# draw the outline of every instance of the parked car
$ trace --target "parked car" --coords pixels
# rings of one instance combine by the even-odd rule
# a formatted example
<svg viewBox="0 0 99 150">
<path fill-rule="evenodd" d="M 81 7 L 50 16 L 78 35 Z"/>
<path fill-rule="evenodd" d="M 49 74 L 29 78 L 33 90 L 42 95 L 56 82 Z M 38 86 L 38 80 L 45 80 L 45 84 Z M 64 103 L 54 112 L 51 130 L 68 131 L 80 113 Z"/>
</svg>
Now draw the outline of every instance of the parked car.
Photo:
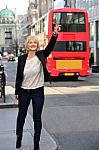
<svg viewBox="0 0 99 150">
<path fill-rule="evenodd" d="M 15 56 L 13 54 L 9 54 L 7 57 L 7 60 L 10 61 L 15 61 Z"/>
</svg>

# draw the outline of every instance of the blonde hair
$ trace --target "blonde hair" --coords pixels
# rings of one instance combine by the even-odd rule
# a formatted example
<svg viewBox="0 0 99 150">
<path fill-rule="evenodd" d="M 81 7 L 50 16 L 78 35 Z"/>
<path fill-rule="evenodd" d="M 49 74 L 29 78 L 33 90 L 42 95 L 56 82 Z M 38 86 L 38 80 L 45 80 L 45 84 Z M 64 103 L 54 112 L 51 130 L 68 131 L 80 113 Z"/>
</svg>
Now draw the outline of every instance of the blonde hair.
<svg viewBox="0 0 99 150">
<path fill-rule="evenodd" d="M 38 39 L 34 36 L 28 36 L 26 40 L 25 45 L 26 53 L 28 51 L 27 46 L 29 41 L 33 39 L 35 42 L 36 44 L 37 42 L 37 50 L 39 47 L 39 43 Z"/>
</svg>

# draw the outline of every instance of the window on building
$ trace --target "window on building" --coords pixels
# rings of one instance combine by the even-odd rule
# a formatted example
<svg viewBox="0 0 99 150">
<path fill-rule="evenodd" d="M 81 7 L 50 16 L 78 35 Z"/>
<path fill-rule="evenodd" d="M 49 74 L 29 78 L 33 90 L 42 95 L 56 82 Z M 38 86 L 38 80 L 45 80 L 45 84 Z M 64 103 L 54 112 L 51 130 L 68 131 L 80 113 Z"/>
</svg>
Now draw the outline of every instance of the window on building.
<svg viewBox="0 0 99 150">
<path fill-rule="evenodd" d="M 5 27 L 5 32 L 12 32 L 12 28 L 7 27 L 6 29 Z"/>
<path fill-rule="evenodd" d="M 5 28 L 5 39 L 12 39 L 12 28 Z"/>
</svg>

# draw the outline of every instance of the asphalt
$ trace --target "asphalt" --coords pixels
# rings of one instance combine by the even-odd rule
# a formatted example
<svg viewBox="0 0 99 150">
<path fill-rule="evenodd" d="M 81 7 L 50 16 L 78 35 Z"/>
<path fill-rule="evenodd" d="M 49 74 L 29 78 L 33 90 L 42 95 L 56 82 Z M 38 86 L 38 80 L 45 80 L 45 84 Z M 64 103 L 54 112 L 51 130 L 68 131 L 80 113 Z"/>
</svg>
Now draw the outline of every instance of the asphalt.
<svg viewBox="0 0 99 150">
<path fill-rule="evenodd" d="M 15 131 L 16 127 L 16 121 L 18 110 L 18 106 L 13 93 L 14 93 L 14 89 L 10 86 L 5 86 L 6 90 L 5 91 L 6 95 L 5 104 L 3 98 L 0 98 L 0 150 L 15 150 L 16 139 L 16 135 Z M 28 112 L 25 123 L 23 132 L 22 147 L 18 150 L 33 150 L 33 133 L 34 135 L 33 124 L 32 117 Z M 57 149 L 57 145 L 56 143 L 49 133 L 43 128 L 41 133 L 40 150 L 55 150 Z"/>
</svg>

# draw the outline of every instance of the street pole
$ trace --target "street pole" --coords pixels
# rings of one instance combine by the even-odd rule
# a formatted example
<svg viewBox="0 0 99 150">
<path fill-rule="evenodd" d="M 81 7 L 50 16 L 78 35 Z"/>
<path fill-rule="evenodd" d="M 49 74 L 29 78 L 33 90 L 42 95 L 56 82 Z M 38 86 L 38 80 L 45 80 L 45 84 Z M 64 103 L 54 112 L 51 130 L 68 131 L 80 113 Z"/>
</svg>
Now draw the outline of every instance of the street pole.
<svg viewBox="0 0 99 150">
<path fill-rule="evenodd" d="M 67 7 L 67 0 L 63 0 L 65 1 L 64 7 Z"/>
<path fill-rule="evenodd" d="M 56 0 L 52 0 L 52 4 L 53 10 L 55 8 L 54 5 L 54 4 Z"/>
<path fill-rule="evenodd" d="M 17 35 L 17 29 L 16 16 L 16 7 L 15 9 L 15 39 L 16 51 L 16 58 L 18 55 L 18 48 Z"/>
</svg>

